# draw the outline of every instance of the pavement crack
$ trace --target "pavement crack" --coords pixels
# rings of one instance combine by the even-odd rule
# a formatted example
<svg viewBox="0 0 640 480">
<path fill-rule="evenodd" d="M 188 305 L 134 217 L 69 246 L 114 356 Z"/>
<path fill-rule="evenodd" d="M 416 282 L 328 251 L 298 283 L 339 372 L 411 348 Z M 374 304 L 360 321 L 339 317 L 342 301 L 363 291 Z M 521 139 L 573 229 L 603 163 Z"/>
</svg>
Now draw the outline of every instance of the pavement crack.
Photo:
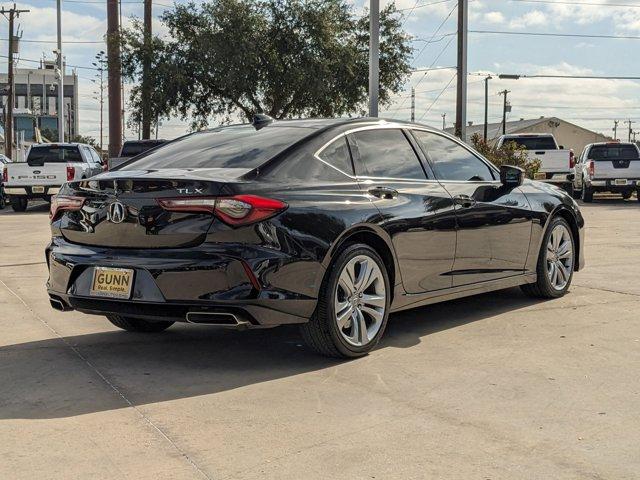
<svg viewBox="0 0 640 480">
<path fill-rule="evenodd" d="M 638 294 L 610 289 L 594 287 L 591 287 L 574 283 L 574 286 L 581 288 L 612 293 L 614 293 L 636 297 L 640 297 L 640 294 Z"/>
<path fill-rule="evenodd" d="M 167 442 L 180 456 L 184 458 L 201 477 L 207 480 L 213 480 L 210 476 L 198 466 L 196 462 L 165 433 L 161 427 L 160 427 L 141 410 L 136 405 L 132 403 L 122 391 L 101 373 L 99 369 L 73 345 L 44 319 L 33 310 L 24 300 L 20 295 L 13 290 L 0 278 L 0 283 L 4 286 L 7 291 L 17 298 L 19 302 L 23 304 L 25 308 L 62 342 L 91 370 L 114 392 L 125 402 L 127 406 L 134 410 L 145 423 L 149 426 Z"/>
</svg>

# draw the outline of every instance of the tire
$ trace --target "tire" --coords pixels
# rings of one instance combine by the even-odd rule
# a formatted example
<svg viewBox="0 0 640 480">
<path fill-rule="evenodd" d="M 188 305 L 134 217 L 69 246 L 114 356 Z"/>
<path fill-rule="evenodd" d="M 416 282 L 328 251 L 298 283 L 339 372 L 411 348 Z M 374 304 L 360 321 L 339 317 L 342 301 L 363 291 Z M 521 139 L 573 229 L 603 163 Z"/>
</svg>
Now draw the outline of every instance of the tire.
<svg viewBox="0 0 640 480">
<path fill-rule="evenodd" d="M 632 194 L 632 192 L 624 192 L 626 193 L 622 193 L 622 198 L 625 200 L 627 200 L 631 198 Z"/>
<path fill-rule="evenodd" d="M 374 349 L 384 332 L 388 319 L 391 291 L 389 276 L 383 261 L 374 249 L 364 244 L 354 244 L 346 247 L 333 261 L 324 278 L 320 289 L 317 307 L 309 322 L 301 326 L 302 336 L 310 348 L 322 355 L 340 358 L 354 358 L 364 356 Z M 362 275 L 367 272 L 371 273 L 364 288 L 361 289 Z M 342 305 L 342 320 L 342 326 L 336 312 Z"/>
<path fill-rule="evenodd" d="M 154 333 L 161 332 L 165 330 L 176 322 L 170 321 L 148 321 L 146 320 L 116 315 L 108 315 L 106 318 L 115 326 L 130 332 L 149 333 Z"/>
<path fill-rule="evenodd" d="M 585 185 L 587 184 L 583 182 L 582 187 L 581 194 L 581 198 L 583 202 L 587 203 L 591 203 L 593 200 L 593 190 Z"/>
<path fill-rule="evenodd" d="M 567 193 L 573 197 L 574 197 L 575 193 L 574 192 L 574 187 L 572 183 L 568 184 L 566 184 L 564 185 L 564 189 Z"/>
<path fill-rule="evenodd" d="M 564 296 L 570 287 L 575 267 L 575 239 L 569 225 L 563 217 L 554 217 L 551 221 L 544 236 L 540 250 L 536 269 L 537 279 L 535 283 L 524 285 L 520 288 L 528 295 L 537 298 L 558 298 Z M 548 247 L 552 248 L 555 261 L 548 259 Z M 562 248 L 566 241 L 569 242 L 569 250 Z M 555 268 L 557 277 L 554 277 L 551 265 Z M 564 269 L 558 267 L 559 262 L 563 265 Z M 557 255 L 561 251 L 561 256 Z"/>
<path fill-rule="evenodd" d="M 14 212 L 18 212 L 18 213 L 27 211 L 26 210 L 28 205 L 28 200 L 25 198 L 17 197 L 12 197 L 10 200 L 11 206 Z"/>
<path fill-rule="evenodd" d="M 572 198 L 577 200 L 581 198 L 581 190 L 579 190 L 574 186 L 572 184 L 571 194 Z"/>
<path fill-rule="evenodd" d="M 0 189 L 0 210 L 4 209 L 6 206 L 6 198 L 4 194 L 4 190 L 2 189 Z"/>
</svg>

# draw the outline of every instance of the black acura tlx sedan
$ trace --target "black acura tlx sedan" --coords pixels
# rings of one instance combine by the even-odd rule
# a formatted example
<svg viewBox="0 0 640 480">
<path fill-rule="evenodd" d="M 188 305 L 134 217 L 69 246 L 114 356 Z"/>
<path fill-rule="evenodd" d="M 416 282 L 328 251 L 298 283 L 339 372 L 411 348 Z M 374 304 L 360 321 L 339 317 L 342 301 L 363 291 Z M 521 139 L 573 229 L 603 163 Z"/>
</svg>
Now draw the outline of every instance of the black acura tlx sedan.
<svg viewBox="0 0 640 480">
<path fill-rule="evenodd" d="M 53 308 L 102 315 L 119 328 L 136 332 L 159 332 L 177 321 L 240 328 L 263 327 L 299 323 L 305 339 L 312 348 L 329 356 L 354 357 L 368 353 L 382 337 L 390 312 L 515 286 L 536 297 L 553 298 L 566 294 L 574 272 L 583 266 L 583 219 L 576 203 L 564 192 L 547 184 L 524 180 L 522 170 L 508 165 L 498 169 L 459 140 L 426 126 L 367 118 L 353 119 L 270 121 L 264 118 L 258 123 L 228 126 L 187 135 L 141 155 L 110 172 L 66 184 L 51 204 L 52 240 L 46 251 L 50 275 L 47 287 Z"/>
</svg>

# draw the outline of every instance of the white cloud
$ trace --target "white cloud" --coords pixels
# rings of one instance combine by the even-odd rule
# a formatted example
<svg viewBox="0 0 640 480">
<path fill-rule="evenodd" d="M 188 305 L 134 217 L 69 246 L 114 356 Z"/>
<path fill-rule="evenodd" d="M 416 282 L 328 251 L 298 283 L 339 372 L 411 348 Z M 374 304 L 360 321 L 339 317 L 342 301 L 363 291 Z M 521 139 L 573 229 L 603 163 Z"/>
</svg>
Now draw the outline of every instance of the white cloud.
<svg viewBox="0 0 640 480">
<path fill-rule="evenodd" d="M 483 19 L 487 22 L 493 24 L 501 24 L 505 23 L 506 19 L 503 13 L 498 11 L 489 11 L 491 12 L 487 12 L 483 15 Z"/>
<path fill-rule="evenodd" d="M 511 20 L 510 24 L 510 28 L 515 29 L 520 29 L 532 27 L 536 27 L 548 24 L 548 19 L 546 14 L 539 10 L 533 10 Z"/>
</svg>

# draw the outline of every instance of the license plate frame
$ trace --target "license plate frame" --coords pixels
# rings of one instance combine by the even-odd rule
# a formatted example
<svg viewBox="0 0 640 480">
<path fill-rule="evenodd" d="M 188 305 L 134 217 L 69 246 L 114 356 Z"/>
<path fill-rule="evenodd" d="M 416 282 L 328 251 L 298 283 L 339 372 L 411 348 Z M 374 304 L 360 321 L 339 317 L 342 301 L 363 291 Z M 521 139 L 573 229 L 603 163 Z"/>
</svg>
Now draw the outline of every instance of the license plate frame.
<svg viewBox="0 0 640 480">
<path fill-rule="evenodd" d="M 32 190 L 32 193 L 37 194 L 43 194 L 45 191 L 45 187 L 43 186 L 33 186 L 31 190 Z"/>
<path fill-rule="evenodd" d="M 628 180 L 626 179 L 615 179 L 614 182 L 615 185 L 618 186 L 625 186 L 628 184 Z"/>
<path fill-rule="evenodd" d="M 135 271 L 131 269 L 111 267 L 94 267 L 93 272 L 90 290 L 90 296 L 118 299 L 130 299 L 134 280 Z"/>
</svg>

